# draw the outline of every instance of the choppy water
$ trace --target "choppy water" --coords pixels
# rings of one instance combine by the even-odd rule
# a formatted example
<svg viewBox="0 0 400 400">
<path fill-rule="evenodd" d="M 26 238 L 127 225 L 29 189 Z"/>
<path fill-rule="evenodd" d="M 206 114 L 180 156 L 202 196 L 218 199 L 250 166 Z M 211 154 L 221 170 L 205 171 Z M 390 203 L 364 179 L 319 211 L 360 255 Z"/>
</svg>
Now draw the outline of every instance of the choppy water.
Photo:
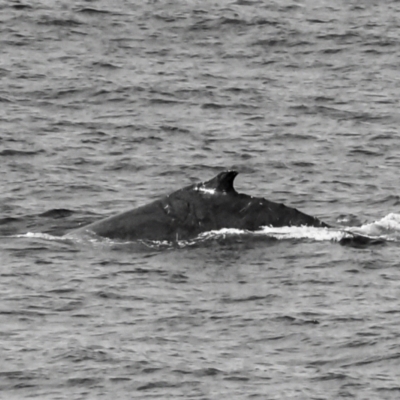
<svg viewBox="0 0 400 400">
<path fill-rule="evenodd" d="M 296 399 L 398 399 L 400 390 L 400 287 L 399 254 L 400 218 L 399 177 L 400 3 L 396 1 L 126 1 L 35 1 L 0 1 L 0 355 L 0 398 L 81 399 L 91 398 Z M 333 225 L 341 225 L 387 239 L 386 244 L 359 248 L 338 245 L 337 234 L 301 229 L 268 231 L 249 237 L 239 232 L 212 234 L 205 242 L 171 247 L 112 243 L 105 241 L 81 242 L 60 238 L 77 226 L 137 206 L 195 181 L 208 179 L 227 167 L 241 171 L 236 184 L 237 190 L 294 206 Z"/>
</svg>

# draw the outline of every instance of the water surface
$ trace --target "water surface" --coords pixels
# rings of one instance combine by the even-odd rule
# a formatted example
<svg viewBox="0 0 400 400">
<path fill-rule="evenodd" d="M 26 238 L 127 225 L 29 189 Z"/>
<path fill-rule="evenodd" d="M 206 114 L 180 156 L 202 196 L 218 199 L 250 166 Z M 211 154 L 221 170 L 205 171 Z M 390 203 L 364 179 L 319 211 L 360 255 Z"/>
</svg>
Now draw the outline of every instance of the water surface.
<svg viewBox="0 0 400 400">
<path fill-rule="evenodd" d="M 6 398 L 77 399 L 91 398 L 278 399 L 398 398 L 400 288 L 399 257 L 399 107 L 400 3 L 393 1 L 218 1 L 41 1 L 33 3 L 0 2 L 0 175 L 0 295 L 0 346 L 3 362 L 0 371 L 0 390 Z M 353 248 L 305 231 L 247 237 L 240 234 L 219 235 L 194 246 L 161 246 L 66 240 L 59 237 L 84 224 L 140 205 L 196 181 L 209 179 L 226 168 L 239 170 L 236 190 L 293 206 L 336 226 L 361 226 L 364 231 L 389 238 L 385 245 Z"/>
</svg>

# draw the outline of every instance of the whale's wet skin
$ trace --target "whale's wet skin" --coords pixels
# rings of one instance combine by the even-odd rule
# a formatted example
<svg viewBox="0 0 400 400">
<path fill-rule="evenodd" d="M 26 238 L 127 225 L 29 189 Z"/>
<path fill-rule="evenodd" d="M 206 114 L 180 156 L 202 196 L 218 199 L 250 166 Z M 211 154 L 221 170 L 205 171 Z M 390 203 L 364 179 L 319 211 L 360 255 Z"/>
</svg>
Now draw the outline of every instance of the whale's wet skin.
<svg viewBox="0 0 400 400">
<path fill-rule="evenodd" d="M 224 171 L 210 180 L 185 187 L 167 196 L 146 205 L 93 223 L 84 227 L 77 231 L 83 233 L 94 233 L 99 236 L 113 239 L 130 240 L 142 239 L 176 241 L 194 238 L 201 233 L 226 228 L 231 228 L 249 231 L 255 231 L 264 226 L 280 227 L 291 226 L 329 227 L 328 225 L 316 218 L 303 213 L 293 208 L 261 198 L 239 193 L 233 188 L 233 182 L 238 173 L 234 171 Z"/>
</svg>

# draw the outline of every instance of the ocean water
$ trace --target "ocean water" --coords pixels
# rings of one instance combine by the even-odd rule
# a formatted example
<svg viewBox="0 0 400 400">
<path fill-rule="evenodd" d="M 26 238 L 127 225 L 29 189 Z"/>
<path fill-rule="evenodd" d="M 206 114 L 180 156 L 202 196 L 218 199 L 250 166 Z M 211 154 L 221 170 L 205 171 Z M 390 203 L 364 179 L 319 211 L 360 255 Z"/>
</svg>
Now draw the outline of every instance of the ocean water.
<svg viewBox="0 0 400 400">
<path fill-rule="evenodd" d="M 0 368 L 0 399 L 82 399 L 399 399 L 400 343 L 400 196 L 399 192 L 400 6 L 400 1 L 226 1 L 127 1 L 0 1 Z M 121 243 L 104 240 L 72 240 L 67 233 L 84 224 L 146 203 L 196 181 L 209 179 L 226 168 L 240 171 L 235 183 L 237 190 L 295 207 L 338 228 L 334 230 L 303 228 L 266 228 L 254 234 L 235 231 L 209 232 L 193 243 Z M 382 239 L 384 243 L 367 246 L 340 245 L 346 229 Z"/>
</svg>

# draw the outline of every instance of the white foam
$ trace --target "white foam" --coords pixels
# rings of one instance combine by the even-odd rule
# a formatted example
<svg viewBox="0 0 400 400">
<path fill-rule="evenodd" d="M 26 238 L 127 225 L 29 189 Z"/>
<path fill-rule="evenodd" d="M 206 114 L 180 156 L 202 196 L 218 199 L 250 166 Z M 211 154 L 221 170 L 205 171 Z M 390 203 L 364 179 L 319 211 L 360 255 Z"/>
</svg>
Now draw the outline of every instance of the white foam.
<svg viewBox="0 0 400 400">
<path fill-rule="evenodd" d="M 400 238 L 400 214 L 390 213 L 381 219 L 371 223 L 365 224 L 360 227 L 348 228 L 346 230 L 356 233 L 371 236 L 378 236 L 394 240 Z"/>
<path fill-rule="evenodd" d="M 299 227 L 295 226 L 290 227 L 282 227 L 278 228 L 274 227 L 263 227 L 261 233 L 279 239 L 312 239 L 316 241 L 339 241 L 345 236 L 344 231 L 330 228 L 322 228 L 302 226 Z"/>
<path fill-rule="evenodd" d="M 224 228 L 224 229 L 207 232 L 200 235 L 201 238 L 222 237 L 240 235 L 259 236 L 272 237 L 279 240 L 290 239 L 311 239 L 317 241 L 338 241 L 345 237 L 350 235 L 342 230 L 327 228 L 305 227 L 307 226 L 297 227 L 294 226 L 290 227 L 268 227 L 266 226 L 257 231 L 249 231 L 237 229 L 230 229 Z"/>
<path fill-rule="evenodd" d="M 218 230 L 214 230 L 201 233 L 198 237 L 201 239 L 206 239 L 208 238 L 221 236 L 222 237 L 230 235 L 230 236 L 248 234 L 255 234 L 255 232 L 251 232 L 249 231 L 231 228 L 225 228 Z"/>
<path fill-rule="evenodd" d="M 49 234 L 37 232 L 28 232 L 24 234 L 22 234 L 12 235 L 11 237 L 21 238 L 36 239 L 50 241 L 62 243 L 70 243 L 72 239 L 66 236 L 54 236 Z"/>
<path fill-rule="evenodd" d="M 308 227 L 304 226 L 298 227 L 294 226 L 288 227 L 272 227 L 266 226 L 259 230 L 254 232 L 236 229 L 222 229 L 217 231 L 207 232 L 200 237 L 222 236 L 231 235 L 253 235 L 271 237 L 281 240 L 290 239 L 310 239 L 316 241 L 339 241 L 344 238 L 350 238 L 356 234 L 368 237 L 372 239 L 382 239 L 390 241 L 400 241 L 400 214 L 396 213 L 390 213 L 381 219 L 371 223 L 365 224 L 359 227 L 327 228 Z"/>
<path fill-rule="evenodd" d="M 24 234 L 13 235 L 13 237 L 24 238 L 35 238 L 49 240 L 62 240 L 62 237 L 50 235 L 45 233 L 35 232 L 28 232 Z"/>
</svg>

